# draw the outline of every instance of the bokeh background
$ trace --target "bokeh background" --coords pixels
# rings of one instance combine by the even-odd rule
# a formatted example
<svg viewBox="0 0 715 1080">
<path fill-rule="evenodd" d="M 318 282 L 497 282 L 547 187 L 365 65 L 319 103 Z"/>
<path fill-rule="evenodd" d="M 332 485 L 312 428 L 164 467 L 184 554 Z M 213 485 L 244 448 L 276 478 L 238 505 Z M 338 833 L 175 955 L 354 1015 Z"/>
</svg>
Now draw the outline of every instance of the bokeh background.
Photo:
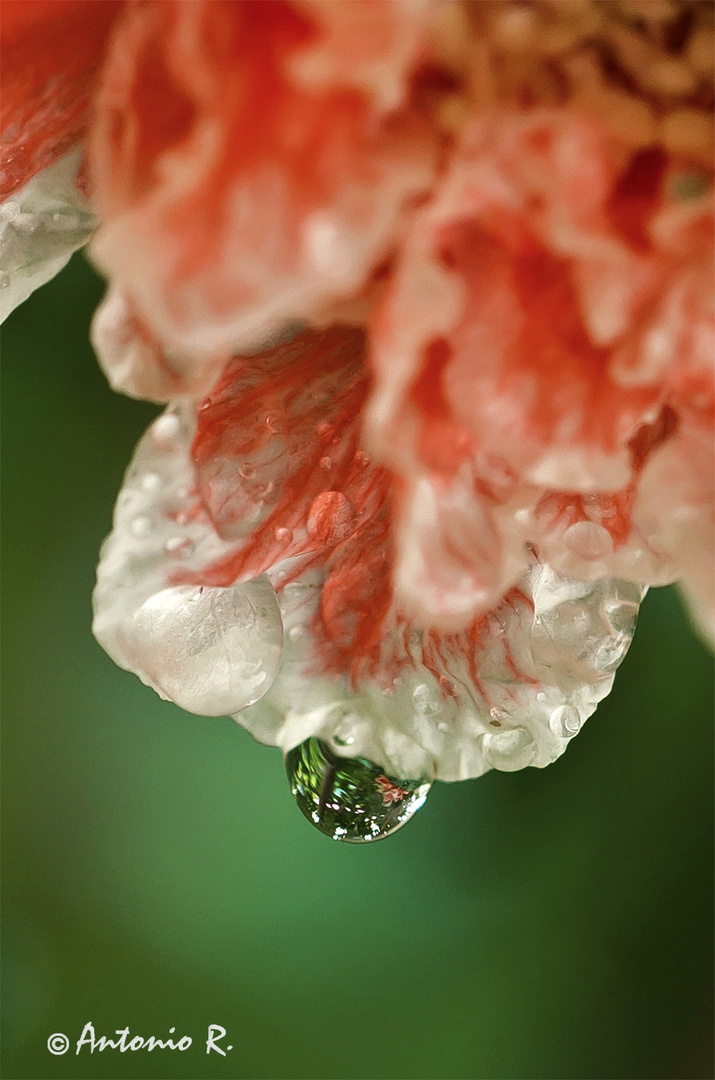
<svg viewBox="0 0 715 1080">
<path fill-rule="evenodd" d="M 103 287 L 81 256 L 10 318 L 3 331 L 2 460 L 3 480 L 4 1078 L 371 1078 L 696 1078 L 713 1076 L 713 660 L 692 633 L 674 590 L 655 590 L 645 601 L 636 638 L 611 695 L 560 761 L 549 768 L 436 787 L 415 821 L 390 840 L 365 849 L 331 842 L 311 829 L 292 802 L 279 752 L 259 745 L 232 721 L 187 716 L 112 664 L 90 636 L 90 601 L 96 557 L 133 444 L 156 410 L 112 394 L 93 360 L 86 329 Z M 74 1044 L 88 1020 L 101 1035 L 129 1025 L 132 1035 L 193 1036 L 189 1051 L 50 1055 L 47 1036 L 64 1031 Z M 204 1052 L 209 1023 L 224 1025 L 233 1049 L 225 1058 Z"/>
</svg>

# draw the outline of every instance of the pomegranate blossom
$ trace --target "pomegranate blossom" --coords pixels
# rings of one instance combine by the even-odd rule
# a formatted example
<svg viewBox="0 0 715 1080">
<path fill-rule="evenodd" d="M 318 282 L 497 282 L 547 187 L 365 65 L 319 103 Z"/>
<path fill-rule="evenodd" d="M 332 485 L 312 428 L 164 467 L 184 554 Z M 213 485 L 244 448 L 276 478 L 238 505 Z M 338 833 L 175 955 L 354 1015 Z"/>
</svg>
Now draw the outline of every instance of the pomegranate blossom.
<svg viewBox="0 0 715 1080">
<path fill-rule="evenodd" d="M 713 7 L 697 0 L 482 0 L 123 0 L 4 0 L 2 24 L 2 173 L 0 292 L 4 314 L 55 273 L 83 243 L 108 286 L 90 332 L 99 362 L 114 389 L 167 406 L 142 439 L 127 473 L 98 569 L 93 631 L 110 656 L 166 698 L 199 715 L 232 715 L 262 742 L 281 747 L 298 807 L 327 836 L 358 843 L 378 839 L 404 824 L 425 800 L 431 784 L 553 762 L 609 692 L 648 587 L 678 581 L 701 634 L 715 632 L 715 383 L 713 339 Z"/>
</svg>

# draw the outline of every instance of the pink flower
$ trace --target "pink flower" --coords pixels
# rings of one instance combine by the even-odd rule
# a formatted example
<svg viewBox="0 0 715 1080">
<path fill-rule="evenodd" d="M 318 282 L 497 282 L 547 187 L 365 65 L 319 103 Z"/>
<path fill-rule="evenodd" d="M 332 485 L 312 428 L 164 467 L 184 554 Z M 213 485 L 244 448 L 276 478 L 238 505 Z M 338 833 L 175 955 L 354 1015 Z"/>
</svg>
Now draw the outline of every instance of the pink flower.
<svg viewBox="0 0 715 1080">
<path fill-rule="evenodd" d="M 83 177 L 98 224 L 90 251 L 111 284 L 92 331 L 100 362 L 118 390 L 170 404 L 143 439 L 125 482 L 97 576 L 95 632 L 111 656 L 165 696 L 198 713 L 235 715 L 260 739 L 289 750 L 312 735 L 380 764 L 392 776 L 454 779 L 554 760 L 608 691 L 632 635 L 644 589 L 681 578 L 702 629 L 715 628 L 714 537 L 711 66 L 703 60 L 711 31 L 700 7 L 677 42 L 664 14 L 638 22 L 618 6 L 356 0 L 287 3 L 130 1 L 93 18 L 92 44 L 46 43 L 35 86 L 11 98 L 18 128 L 16 156 L 31 200 L 37 173 L 77 140 L 86 153 Z M 13 4 L 9 46 L 20 57 L 52 14 Z M 70 116 L 52 110 L 49 77 L 80 89 Z M 19 255 L 6 271 L 20 299 Z M 49 245 L 50 210 L 37 203 Z"/>
</svg>

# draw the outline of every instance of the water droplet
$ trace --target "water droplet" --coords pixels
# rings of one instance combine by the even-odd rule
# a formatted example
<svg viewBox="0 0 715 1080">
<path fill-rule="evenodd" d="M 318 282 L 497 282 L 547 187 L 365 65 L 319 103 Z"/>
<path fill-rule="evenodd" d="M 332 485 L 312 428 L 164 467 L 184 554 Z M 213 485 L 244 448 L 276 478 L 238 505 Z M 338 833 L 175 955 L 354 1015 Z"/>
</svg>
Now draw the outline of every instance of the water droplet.
<svg viewBox="0 0 715 1080">
<path fill-rule="evenodd" d="M 558 736 L 564 738 L 570 738 L 579 732 L 581 725 L 581 719 L 578 710 L 572 704 L 565 704 L 554 709 L 550 716 L 549 725 L 552 731 Z"/>
<path fill-rule="evenodd" d="M 356 843 L 372 841 L 389 835 L 407 822 L 424 803 L 432 783 L 426 779 L 405 780 L 388 777 L 380 767 L 366 759 L 341 757 L 334 753 L 326 743 L 316 738 L 310 738 L 286 754 L 286 767 L 292 792 L 302 813 L 323 833 L 332 838 Z"/>
<path fill-rule="evenodd" d="M 484 756 L 489 764 L 494 768 L 501 771 L 517 771 L 531 764 L 536 756 L 536 745 L 532 736 L 529 731 L 521 726 L 513 729 L 485 735 L 483 741 Z"/>
<path fill-rule="evenodd" d="M 141 486 L 144 490 L 149 492 L 158 490 L 161 485 L 161 477 L 155 473 L 146 473 L 141 480 Z"/>
<path fill-rule="evenodd" d="M 293 534 L 292 530 L 286 527 L 279 527 L 275 529 L 274 534 L 276 541 L 282 544 L 290 543 L 293 538 Z"/>
<path fill-rule="evenodd" d="M 132 521 L 130 526 L 130 530 L 133 535 L 137 537 L 141 537 L 147 535 L 150 530 L 150 522 L 148 518 L 143 516 L 139 516 Z"/>
<path fill-rule="evenodd" d="M 346 540 L 355 531 L 357 516 L 354 504 L 343 494 L 336 491 L 329 491 L 321 494 L 312 503 L 309 512 L 307 526 L 310 536 L 325 546 L 334 546 Z"/>
<path fill-rule="evenodd" d="M 439 712 L 442 705 L 442 701 L 441 696 L 435 686 L 430 686 L 425 683 L 420 683 L 414 689 L 412 695 L 412 702 L 416 712 L 422 715 L 433 715 Z"/>
<path fill-rule="evenodd" d="M 202 715 L 231 715 L 260 699 L 273 682 L 282 660 L 283 628 L 277 599 L 268 579 L 262 576 L 249 582 L 225 588 L 201 586 L 179 586 L 167 588 L 149 598 L 135 613 L 124 634 L 127 663 L 154 689 L 186 710 Z"/>
<path fill-rule="evenodd" d="M 298 623 L 291 627 L 288 632 L 288 636 L 293 642 L 302 638 L 306 635 L 306 627 L 302 624 Z"/>
<path fill-rule="evenodd" d="M 245 462 L 239 467 L 239 473 L 242 478 L 248 480 L 255 478 L 256 474 L 256 468 L 249 463 Z"/>
<path fill-rule="evenodd" d="M 490 722 L 491 726 L 501 727 L 503 722 L 508 719 L 508 714 L 504 709 L 497 707 L 490 708 L 490 715 L 491 719 Z"/>
<path fill-rule="evenodd" d="M 180 429 L 180 423 L 179 419 L 175 414 L 169 413 L 164 413 L 155 420 L 151 430 L 152 440 L 158 449 L 167 449 L 172 446 Z"/>
<path fill-rule="evenodd" d="M 191 552 L 194 546 L 193 542 L 186 537 L 178 536 L 173 536 L 168 539 L 164 545 L 164 549 L 167 554 L 176 556 L 181 555 L 185 555 Z"/>
<path fill-rule="evenodd" d="M 325 470 L 330 470 L 332 467 L 332 460 L 329 456 L 325 456 L 320 459 L 320 466 Z"/>
</svg>

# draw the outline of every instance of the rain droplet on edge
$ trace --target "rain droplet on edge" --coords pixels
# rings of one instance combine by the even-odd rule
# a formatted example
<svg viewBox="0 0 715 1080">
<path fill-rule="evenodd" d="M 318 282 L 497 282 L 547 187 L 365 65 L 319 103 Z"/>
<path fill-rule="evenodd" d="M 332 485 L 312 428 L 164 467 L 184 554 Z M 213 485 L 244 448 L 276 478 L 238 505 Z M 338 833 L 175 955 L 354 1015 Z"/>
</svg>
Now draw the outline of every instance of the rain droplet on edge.
<svg viewBox="0 0 715 1080">
<path fill-rule="evenodd" d="M 325 742 L 316 738 L 310 738 L 286 754 L 286 767 L 292 792 L 302 813 L 321 832 L 333 839 L 356 843 L 368 842 L 386 837 L 404 825 L 424 803 L 431 786 L 429 779 L 406 780 L 388 777 L 379 766 L 364 758 L 345 758 L 334 753 Z"/>
</svg>

